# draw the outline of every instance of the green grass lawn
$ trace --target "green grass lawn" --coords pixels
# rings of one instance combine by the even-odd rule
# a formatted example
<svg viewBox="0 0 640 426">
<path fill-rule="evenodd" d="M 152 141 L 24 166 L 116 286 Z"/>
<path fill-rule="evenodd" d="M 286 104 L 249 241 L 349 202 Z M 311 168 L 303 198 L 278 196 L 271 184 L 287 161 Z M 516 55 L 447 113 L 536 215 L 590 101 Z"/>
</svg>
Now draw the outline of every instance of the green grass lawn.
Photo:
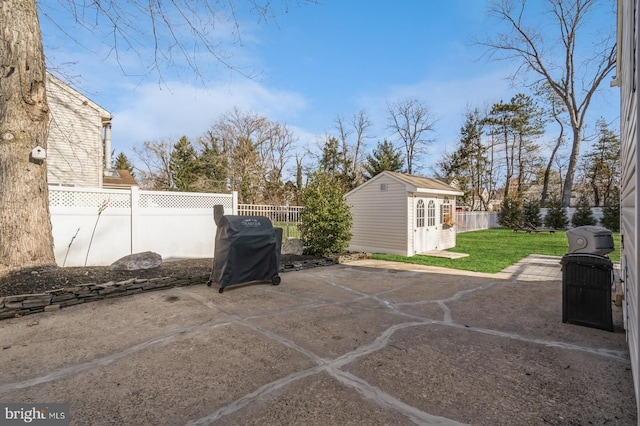
<svg viewBox="0 0 640 426">
<path fill-rule="evenodd" d="M 300 232 L 297 226 L 297 222 L 290 222 L 288 223 L 284 222 L 280 222 L 274 221 L 273 224 L 274 227 L 279 227 L 283 228 L 283 239 L 288 237 L 295 238 L 300 238 Z"/>
<path fill-rule="evenodd" d="M 449 259 L 417 255 L 410 257 L 396 255 L 374 254 L 374 259 L 395 261 L 479 272 L 494 273 L 498 272 L 531 254 L 562 256 L 568 253 L 568 240 L 564 231 L 559 231 L 554 234 L 546 233 L 515 233 L 511 229 L 497 228 L 457 234 L 456 247 L 447 251 L 470 254 L 467 258 Z M 616 250 L 609 255 L 612 261 L 620 261 L 620 233 L 614 233 L 614 241 Z"/>
</svg>

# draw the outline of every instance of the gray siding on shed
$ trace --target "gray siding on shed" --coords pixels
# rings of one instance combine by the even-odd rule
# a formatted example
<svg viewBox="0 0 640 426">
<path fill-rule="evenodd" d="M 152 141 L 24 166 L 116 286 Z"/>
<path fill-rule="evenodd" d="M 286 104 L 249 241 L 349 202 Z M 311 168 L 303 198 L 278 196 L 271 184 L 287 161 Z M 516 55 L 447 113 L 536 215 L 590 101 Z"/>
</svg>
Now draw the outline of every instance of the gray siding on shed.
<svg viewBox="0 0 640 426">
<path fill-rule="evenodd" d="M 47 144 L 47 157 L 48 179 L 49 184 L 53 184 L 86 187 L 100 187 L 102 183 L 103 163 L 103 120 L 107 120 L 111 117 L 108 112 L 91 101 L 53 76 L 49 76 L 47 83 L 47 100 L 51 111 L 50 115 L 51 119 Z"/>
<path fill-rule="evenodd" d="M 640 53 L 637 48 L 638 42 L 638 0 L 618 0 L 618 50 L 616 83 L 620 86 L 621 115 L 621 181 L 620 186 L 622 258 L 621 274 L 625 288 L 625 324 L 628 339 L 636 399 L 640 394 L 640 360 L 639 347 L 640 321 L 639 317 L 640 307 L 640 299 L 638 283 L 638 238 L 639 220 L 637 212 L 638 188 L 638 167 L 637 142 L 639 137 L 638 120 L 637 88 L 640 83 L 637 72 L 637 66 Z M 637 414 L 640 419 L 640 406 Z"/>
<path fill-rule="evenodd" d="M 382 175 L 374 184 L 365 186 L 346 196 L 346 202 L 350 206 L 354 219 L 351 231 L 353 235 L 348 249 L 354 251 L 379 252 L 407 255 L 407 193 L 404 184 Z M 385 191 L 380 190 L 380 184 L 387 184 Z"/>
</svg>

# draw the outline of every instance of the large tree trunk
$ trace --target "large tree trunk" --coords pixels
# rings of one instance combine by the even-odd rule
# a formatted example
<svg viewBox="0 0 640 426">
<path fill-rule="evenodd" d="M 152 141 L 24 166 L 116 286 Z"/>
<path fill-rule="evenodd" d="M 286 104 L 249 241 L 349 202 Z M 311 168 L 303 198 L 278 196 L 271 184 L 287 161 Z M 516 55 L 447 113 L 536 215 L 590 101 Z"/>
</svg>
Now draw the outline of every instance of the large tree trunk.
<svg viewBox="0 0 640 426">
<path fill-rule="evenodd" d="M 2 41 L 0 45 L 0 269 L 14 269 L 55 264 L 51 223 L 49 214 L 46 160 L 40 161 L 31 158 L 31 150 L 37 146 L 46 147 L 49 119 L 49 112 L 45 89 L 46 73 L 36 0 L 3 0 L 0 4 L 0 29 L 2 33 Z"/>
<path fill-rule="evenodd" d="M 573 131 L 573 142 L 566 176 L 563 187 L 562 200 L 562 206 L 566 208 L 570 206 L 571 196 L 575 172 L 579 158 L 580 147 L 582 136 L 581 128 L 577 125 L 572 125 Z"/>
<path fill-rule="evenodd" d="M 556 120 L 560 125 L 560 133 L 556 141 L 556 144 L 551 153 L 547 166 L 545 170 L 542 193 L 541 196 L 541 203 L 543 207 L 546 206 L 546 202 L 548 197 L 548 190 L 551 171 L 554 160 L 563 140 L 564 131 L 564 127 L 560 120 Z"/>
</svg>

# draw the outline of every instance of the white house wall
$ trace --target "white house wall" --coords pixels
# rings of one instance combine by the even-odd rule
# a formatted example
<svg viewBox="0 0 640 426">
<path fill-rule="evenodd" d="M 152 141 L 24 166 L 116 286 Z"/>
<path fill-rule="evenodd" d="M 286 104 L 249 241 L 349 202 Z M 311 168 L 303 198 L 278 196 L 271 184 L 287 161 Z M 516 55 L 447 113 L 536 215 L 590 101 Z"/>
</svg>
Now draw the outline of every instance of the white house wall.
<svg viewBox="0 0 640 426">
<path fill-rule="evenodd" d="M 619 0 L 618 5 L 619 22 L 618 47 L 617 77 L 619 81 L 621 93 L 621 206 L 622 271 L 625 288 L 625 315 L 636 398 L 640 395 L 639 354 L 639 337 L 640 321 L 638 315 L 640 311 L 640 301 L 638 285 L 638 233 L 639 221 L 637 212 L 638 186 L 638 157 L 637 153 L 638 127 L 637 87 L 640 83 L 636 71 L 640 49 L 636 48 L 637 44 L 638 0 Z"/>
<path fill-rule="evenodd" d="M 346 196 L 346 202 L 350 206 L 353 217 L 352 231 L 353 236 L 347 249 L 354 251 L 407 255 L 407 196 L 405 185 L 393 179 L 383 176 L 372 183 Z M 379 184 L 386 184 L 386 190 L 381 192 Z"/>
<path fill-rule="evenodd" d="M 48 179 L 49 184 L 68 185 L 84 187 L 101 187 L 103 153 L 102 142 L 102 118 L 109 113 L 99 108 L 92 102 L 82 97 L 76 91 L 52 77 L 47 80 L 47 98 L 50 109 L 50 118 L 49 135 L 47 143 L 47 157 Z"/>
</svg>

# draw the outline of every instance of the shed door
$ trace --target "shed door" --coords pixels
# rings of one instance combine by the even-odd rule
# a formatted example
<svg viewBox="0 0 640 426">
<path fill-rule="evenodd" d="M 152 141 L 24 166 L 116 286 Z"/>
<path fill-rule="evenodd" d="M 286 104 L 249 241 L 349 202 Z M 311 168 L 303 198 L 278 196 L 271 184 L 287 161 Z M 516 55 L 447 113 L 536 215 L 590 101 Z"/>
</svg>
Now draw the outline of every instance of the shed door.
<svg viewBox="0 0 640 426">
<path fill-rule="evenodd" d="M 434 199 L 420 198 L 416 198 L 415 207 L 414 240 L 414 253 L 420 253 L 437 249 L 436 205 Z"/>
</svg>

